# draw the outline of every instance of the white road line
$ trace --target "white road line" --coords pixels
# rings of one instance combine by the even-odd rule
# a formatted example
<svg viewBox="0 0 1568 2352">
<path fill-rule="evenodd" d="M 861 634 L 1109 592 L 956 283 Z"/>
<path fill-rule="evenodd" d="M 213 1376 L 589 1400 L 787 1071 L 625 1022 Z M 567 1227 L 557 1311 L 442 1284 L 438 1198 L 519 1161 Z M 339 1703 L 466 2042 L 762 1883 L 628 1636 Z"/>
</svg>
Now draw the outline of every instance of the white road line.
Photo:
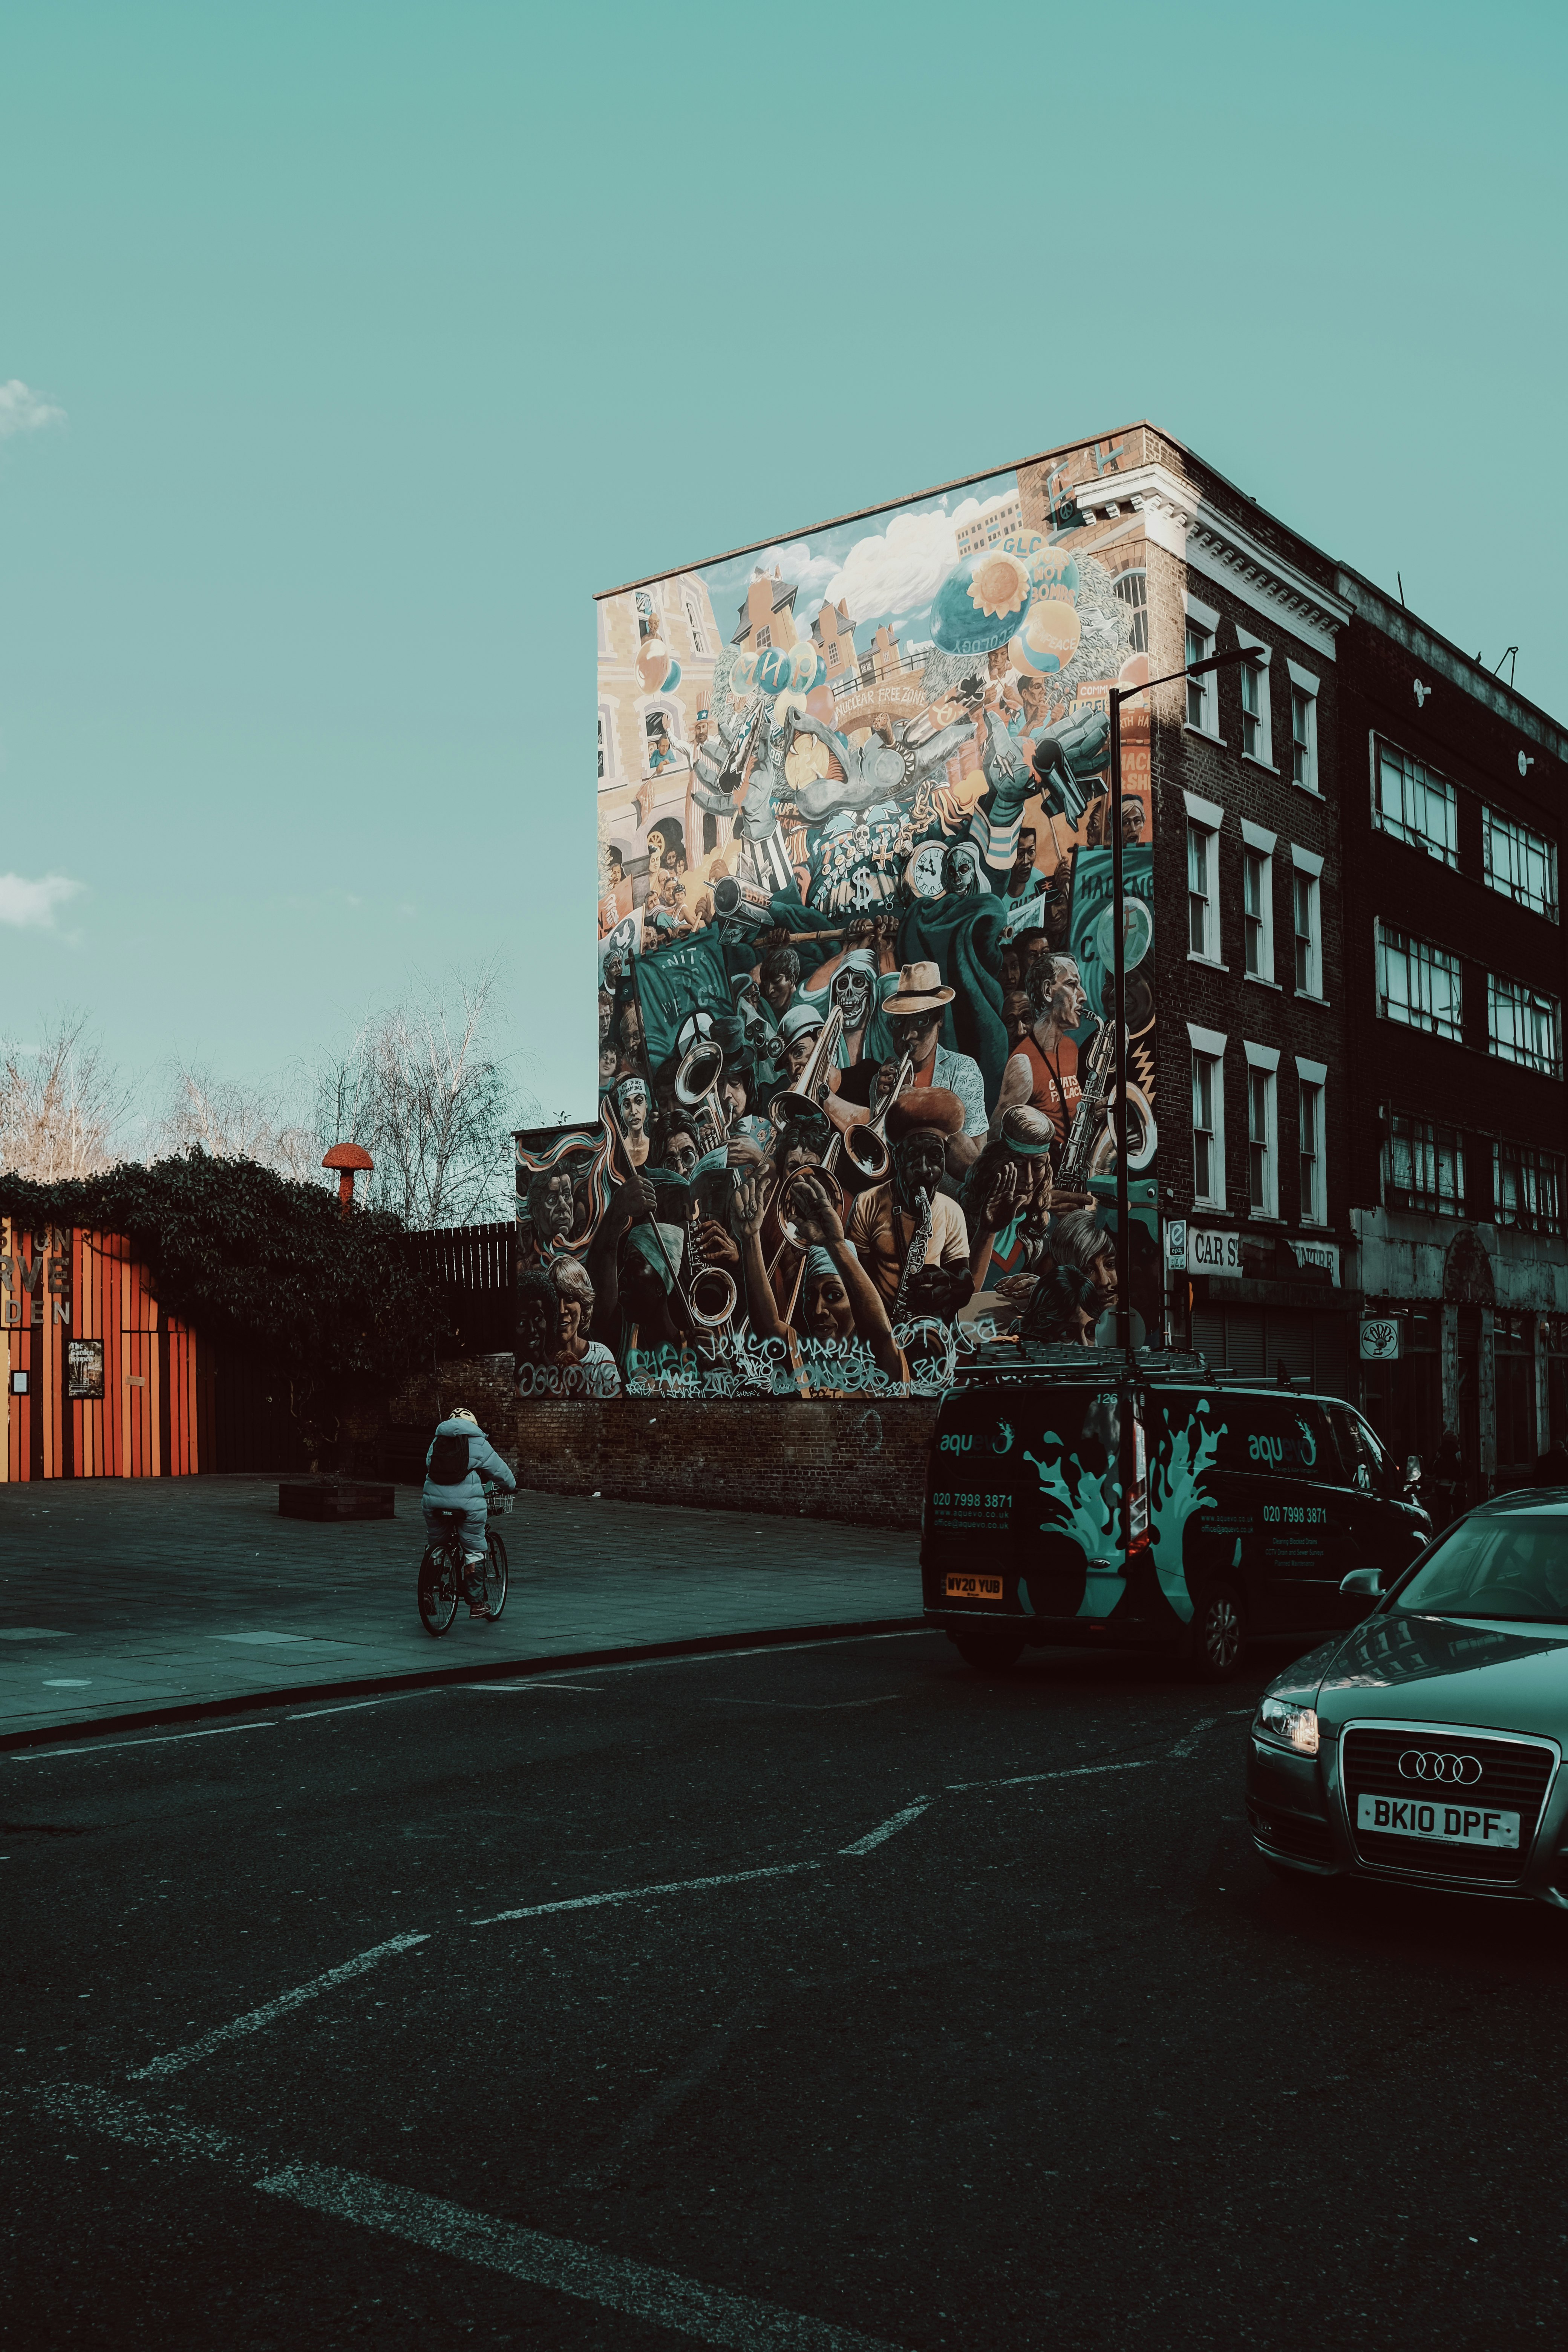
<svg viewBox="0 0 1568 2352">
<path fill-rule="evenodd" d="M 472 1927 L 497 1924 L 564 1911 L 625 1903 L 663 1895 L 722 1886 L 812 1871 L 822 1867 L 821 1858 L 789 1864 L 769 1866 L 680 1881 L 641 1885 L 510 1909 L 468 1922 Z"/>
<path fill-rule="evenodd" d="M 598 1685 L 579 1685 L 554 1679 L 521 1678 L 515 1682 L 468 1684 L 452 1686 L 460 1691 L 477 1691 L 510 1694 L 551 1690 L 558 1690 L 597 1695 Z"/>
<path fill-rule="evenodd" d="M 612 1661 L 578 1667 L 603 1675 L 671 1669 L 731 1662 L 737 1658 L 791 1654 L 825 1648 L 844 1650 L 868 1643 L 930 1638 L 933 1629 L 923 1625 L 895 1632 L 820 1637 L 807 1642 L 759 1643 L 744 1649 L 714 1650 L 675 1656 Z"/>
<path fill-rule="evenodd" d="M 663 2327 L 735 2352 L 893 2352 L 886 2341 L 574 2242 L 533 2231 L 358 2173 L 317 2166 L 297 2166 L 268 2175 L 256 2184 L 261 2190 L 315 2211 L 621 2313 L 647 2326 Z"/>
<path fill-rule="evenodd" d="M 383 1959 L 429 1939 L 426 1932 L 402 1934 L 361 1954 L 303 1986 L 287 1991 L 263 2006 L 208 2032 L 195 2042 L 155 2059 L 129 2076 L 132 2080 L 166 2077 L 204 2058 L 226 2042 L 260 2031 L 283 2015 L 373 1968 Z"/>
<path fill-rule="evenodd" d="M 838 1850 L 842 1856 L 861 1856 L 872 1851 L 916 1819 L 927 1809 L 932 1800 L 922 1797 L 891 1817 L 858 1841 Z"/>
<path fill-rule="evenodd" d="M 1005 1788 L 1146 1768 L 1164 1759 L 1145 1759 L 1111 1762 L 994 1780 L 947 1784 L 949 1792 L 988 1788 Z"/>
<path fill-rule="evenodd" d="M 53 1750 L 10 1750 L 9 1760 L 16 1762 L 70 1759 L 144 1745 L 169 1744 L 182 1740 L 227 1735 L 266 1727 L 277 1727 L 276 1718 L 259 1722 L 216 1727 L 209 1729 L 173 1735 L 158 1735 L 143 1739 L 110 1743 L 89 1739 L 72 1747 Z"/>
<path fill-rule="evenodd" d="M 437 1688 L 384 1694 L 363 1701 L 343 1703 L 330 1707 L 287 1716 L 280 1720 L 289 1723 L 316 1719 L 321 1716 L 395 1703 L 407 1699 L 437 1696 Z"/>
<path fill-rule="evenodd" d="M 39 2107 L 55 2119 L 146 2150 L 215 2163 L 270 2196 L 412 2245 L 440 2252 L 733 2352 L 903 2352 L 888 2341 L 566 2239 L 545 2235 L 360 2172 L 308 2164 L 268 2169 L 258 2154 L 226 2135 L 190 2126 L 84 2085 L 62 2084 L 31 2095 Z"/>
<path fill-rule="evenodd" d="M 1205 1733 L 1215 1727 L 1222 1718 L 1205 1718 L 1194 1725 L 1184 1737 L 1168 1753 L 1170 1759 L 1188 1758 L 1194 1752 L 1199 1741 Z"/>
</svg>

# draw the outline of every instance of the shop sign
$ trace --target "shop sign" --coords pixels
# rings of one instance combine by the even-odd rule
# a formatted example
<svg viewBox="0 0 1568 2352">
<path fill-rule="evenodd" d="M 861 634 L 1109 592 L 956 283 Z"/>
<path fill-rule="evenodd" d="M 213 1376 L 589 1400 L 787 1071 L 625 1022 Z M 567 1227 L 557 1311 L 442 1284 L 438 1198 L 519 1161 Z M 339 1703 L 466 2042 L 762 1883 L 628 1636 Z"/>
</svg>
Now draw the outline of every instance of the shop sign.
<svg viewBox="0 0 1568 2352">
<path fill-rule="evenodd" d="M 1166 1219 L 1164 1225 L 1164 1255 L 1167 1270 L 1184 1273 L 1188 1266 L 1188 1224 L 1185 1219 Z"/>
<path fill-rule="evenodd" d="M 1292 1239 L 1288 1243 L 1300 1266 L 1327 1268 L 1332 1286 L 1340 1286 L 1340 1245 L 1326 1241 Z"/>
<path fill-rule="evenodd" d="M 1188 1266 L 1193 1273 L 1235 1276 L 1243 1275 L 1242 1240 L 1239 1233 L 1190 1226 L 1188 1234 Z"/>
<path fill-rule="evenodd" d="M 1400 1318 L 1392 1316 L 1373 1317 L 1363 1317 L 1360 1326 L 1360 1359 L 1364 1361 L 1394 1361 L 1401 1359 L 1403 1352 L 1403 1324 Z"/>
</svg>

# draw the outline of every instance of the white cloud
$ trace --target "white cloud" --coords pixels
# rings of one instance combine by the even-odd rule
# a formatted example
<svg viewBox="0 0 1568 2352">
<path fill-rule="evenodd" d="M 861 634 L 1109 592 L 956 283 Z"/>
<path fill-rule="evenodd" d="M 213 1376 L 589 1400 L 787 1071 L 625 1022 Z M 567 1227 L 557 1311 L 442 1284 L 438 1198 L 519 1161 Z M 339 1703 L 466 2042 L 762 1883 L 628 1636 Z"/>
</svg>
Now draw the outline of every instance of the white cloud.
<svg viewBox="0 0 1568 2352">
<path fill-rule="evenodd" d="M 837 568 L 834 558 L 813 558 L 808 541 L 778 543 L 756 556 L 750 577 L 771 575 L 776 566 L 784 580 L 797 583 L 800 592 L 796 608 L 804 614 L 809 604 L 814 604 L 825 591 Z"/>
<path fill-rule="evenodd" d="M 0 439 L 65 422 L 67 413 L 17 378 L 0 383 Z"/>
<path fill-rule="evenodd" d="M 846 600 L 850 617 L 857 623 L 884 614 L 899 614 L 925 606 L 957 560 L 954 517 L 942 510 L 896 515 L 884 533 L 855 541 L 826 593 L 832 601 Z M 976 502 L 968 499 L 958 510 L 959 519 L 966 519 L 966 510 L 978 512 Z"/>
<path fill-rule="evenodd" d="M 79 894 L 84 886 L 77 881 L 56 874 L 31 881 L 14 874 L 0 874 L 0 923 L 24 929 L 53 929 L 57 908 Z"/>
</svg>

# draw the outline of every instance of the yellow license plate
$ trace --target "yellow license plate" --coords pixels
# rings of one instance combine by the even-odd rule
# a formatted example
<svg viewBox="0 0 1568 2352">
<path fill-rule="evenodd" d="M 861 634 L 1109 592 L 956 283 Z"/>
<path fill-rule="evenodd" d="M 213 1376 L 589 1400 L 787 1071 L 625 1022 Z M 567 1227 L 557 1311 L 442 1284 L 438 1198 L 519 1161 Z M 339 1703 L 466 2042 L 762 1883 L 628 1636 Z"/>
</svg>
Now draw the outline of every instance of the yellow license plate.
<svg viewBox="0 0 1568 2352">
<path fill-rule="evenodd" d="M 1000 1601 L 1003 1597 L 1003 1580 L 1000 1576 L 947 1573 L 944 1581 L 944 1597 Z"/>
</svg>

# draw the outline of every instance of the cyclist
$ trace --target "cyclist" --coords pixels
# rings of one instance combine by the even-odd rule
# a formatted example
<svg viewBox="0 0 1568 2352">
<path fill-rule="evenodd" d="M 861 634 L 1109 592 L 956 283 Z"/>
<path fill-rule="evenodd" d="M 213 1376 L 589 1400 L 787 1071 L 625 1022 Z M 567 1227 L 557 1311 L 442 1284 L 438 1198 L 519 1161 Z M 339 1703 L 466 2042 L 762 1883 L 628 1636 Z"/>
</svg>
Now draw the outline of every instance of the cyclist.
<svg viewBox="0 0 1568 2352">
<path fill-rule="evenodd" d="M 483 1579 L 488 1516 L 484 1480 L 491 1481 L 510 1492 L 517 1484 L 510 1468 L 490 1444 L 470 1411 L 458 1406 L 440 1422 L 427 1454 L 423 1505 L 428 1537 L 434 1544 L 444 1533 L 440 1513 L 461 1513 L 464 1549 L 465 1587 L 471 1619 L 489 1619 Z"/>
</svg>

